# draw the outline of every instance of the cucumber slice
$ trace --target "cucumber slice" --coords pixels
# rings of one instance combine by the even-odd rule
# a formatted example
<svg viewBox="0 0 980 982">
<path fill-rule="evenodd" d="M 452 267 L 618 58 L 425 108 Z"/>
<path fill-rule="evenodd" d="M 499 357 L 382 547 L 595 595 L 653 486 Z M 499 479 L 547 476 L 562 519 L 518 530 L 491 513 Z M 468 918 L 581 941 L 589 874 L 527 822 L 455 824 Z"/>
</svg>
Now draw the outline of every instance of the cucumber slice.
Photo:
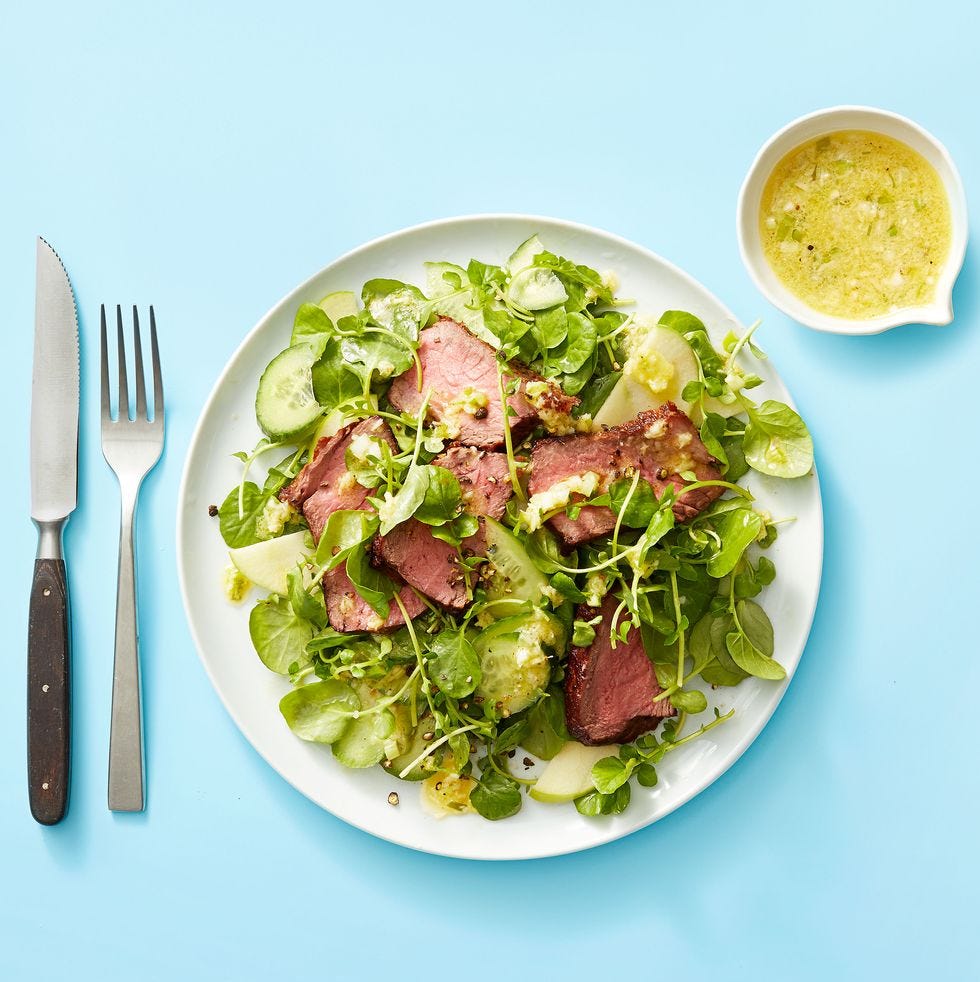
<svg viewBox="0 0 980 982">
<path fill-rule="evenodd" d="M 270 362 L 259 382 L 255 405 L 257 422 L 269 439 L 276 442 L 292 439 L 310 429 L 323 411 L 313 395 L 312 368 L 317 356 L 316 350 L 309 343 L 300 343 L 285 349 Z"/>
<path fill-rule="evenodd" d="M 426 271 L 426 295 L 431 298 L 438 298 L 457 291 L 457 289 L 443 278 L 444 273 L 451 273 L 459 277 L 462 288 L 468 287 L 469 282 L 466 270 L 455 264 L 447 262 L 427 262 L 424 264 Z"/>
<path fill-rule="evenodd" d="M 358 313 L 357 301 L 354 293 L 350 291 L 335 291 L 325 296 L 318 304 L 335 326 L 341 318 L 349 316 L 354 316 Z"/>
<path fill-rule="evenodd" d="M 310 551 L 305 530 L 230 550 L 229 555 L 236 568 L 255 585 L 272 593 L 285 596 L 287 592 L 287 574 L 307 559 Z"/>
<path fill-rule="evenodd" d="M 537 700 L 548 685 L 551 673 L 548 651 L 562 651 L 566 634 L 561 621 L 537 607 L 532 613 L 505 618 L 490 625 L 472 643 L 480 662 L 482 678 L 476 691 L 497 713 L 512 715 L 525 709 Z"/>
<path fill-rule="evenodd" d="M 435 725 L 432 716 L 424 716 L 418 723 L 404 752 L 391 759 L 386 769 L 393 776 L 400 777 L 402 770 L 418 758 L 432 740 L 431 735 L 428 740 L 424 739 L 424 735 L 432 733 Z M 431 767 L 423 766 L 428 761 L 424 760 L 415 765 L 402 779 L 408 781 L 420 781 L 431 775 L 433 771 Z"/>
<path fill-rule="evenodd" d="M 529 311 L 544 310 L 565 302 L 568 297 L 566 290 L 558 277 L 549 269 L 531 266 L 514 275 L 507 288 L 508 299 L 513 303 Z"/>
<path fill-rule="evenodd" d="M 536 233 L 519 245 L 507 261 L 505 265 L 506 270 L 512 275 L 532 265 L 534 257 L 538 254 L 546 250 Z"/>
<path fill-rule="evenodd" d="M 548 586 L 548 579 L 533 563 L 520 540 L 507 528 L 491 518 L 485 517 L 485 534 L 487 545 L 487 557 L 493 571 L 485 583 L 489 600 L 511 599 L 536 603 Z"/>
<path fill-rule="evenodd" d="M 595 417 L 597 424 L 618 425 L 632 419 L 641 411 L 655 408 L 669 401 L 688 414 L 693 405 L 682 398 L 682 392 L 687 383 L 698 378 L 698 365 L 696 357 L 689 343 L 679 333 L 660 325 L 653 325 L 645 329 L 637 329 L 632 335 L 630 351 L 622 376 Z"/>
<path fill-rule="evenodd" d="M 618 745 L 593 747 L 570 741 L 548 762 L 529 794 L 536 800 L 548 803 L 559 803 L 571 801 L 593 790 L 592 767 L 599 759 L 618 753 Z"/>
</svg>

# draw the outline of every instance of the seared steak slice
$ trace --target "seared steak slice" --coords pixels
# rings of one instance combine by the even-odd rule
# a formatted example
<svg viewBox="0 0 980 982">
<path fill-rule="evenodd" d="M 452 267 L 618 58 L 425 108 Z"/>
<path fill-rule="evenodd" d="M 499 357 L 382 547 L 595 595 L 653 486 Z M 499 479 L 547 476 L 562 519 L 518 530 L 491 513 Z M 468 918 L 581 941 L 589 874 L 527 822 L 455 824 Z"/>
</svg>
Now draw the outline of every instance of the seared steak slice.
<svg viewBox="0 0 980 982">
<path fill-rule="evenodd" d="M 495 354 L 492 348 L 472 335 L 464 326 L 449 318 L 442 318 L 420 333 L 418 354 L 422 368 L 422 386 L 420 391 L 415 367 L 394 379 L 388 393 L 389 402 L 401 411 L 415 414 L 420 410 L 426 392 L 430 393 L 428 407 L 428 417 L 446 424 L 455 440 L 467 445 L 488 449 L 498 448 L 504 444 L 504 421 Z M 540 413 L 524 394 L 528 381 L 543 381 L 538 375 L 526 369 L 513 366 L 505 376 L 505 383 L 514 377 L 520 379 L 518 390 L 506 400 L 513 412 L 509 422 L 515 439 L 520 439 L 538 423 Z M 548 383 L 548 387 L 537 401 L 553 412 L 568 412 L 579 401 L 562 393 L 556 384 Z"/>
<path fill-rule="evenodd" d="M 614 649 L 610 641 L 610 622 L 619 601 L 608 595 L 601 606 L 602 622 L 596 626 L 596 638 L 588 648 L 571 648 L 565 670 L 565 693 L 566 723 L 570 734 L 581 743 L 591 745 L 628 742 L 645 732 L 654 729 L 661 719 L 675 715 L 676 711 L 667 699 L 653 700 L 661 692 L 652 663 L 644 651 L 639 630 L 632 628 L 625 642 L 620 641 Z M 587 620 L 594 616 L 594 608 L 580 609 L 579 616 Z"/>
<path fill-rule="evenodd" d="M 323 438 L 318 442 L 311 459 L 292 482 L 280 491 L 279 498 L 302 510 L 315 540 L 318 541 L 329 516 L 336 510 L 357 510 L 363 508 L 370 490 L 360 484 L 347 472 L 345 454 L 354 439 L 360 436 L 374 437 L 385 442 L 397 453 L 398 448 L 390 429 L 385 421 L 376 416 L 344 427 L 332 437 Z"/>
<path fill-rule="evenodd" d="M 384 621 L 357 593 L 342 564 L 324 575 L 323 584 L 329 622 L 333 629 L 342 633 L 373 632 L 393 629 L 403 625 L 405 620 L 395 600 L 389 601 L 389 617 Z M 425 604 L 406 583 L 399 591 L 399 596 L 410 618 L 418 616 L 425 608 Z M 403 582 L 394 576 L 395 583 Z"/>
<path fill-rule="evenodd" d="M 319 440 L 311 459 L 291 483 L 280 491 L 280 499 L 302 509 L 314 539 L 318 543 L 329 516 L 337 510 L 358 510 L 371 508 L 366 499 L 371 491 L 359 484 L 346 469 L 346 450 L 358 436 L 374 437 L 385 442 L 397 453 L 397 446 L 388 424 L 376 416 L 344 427 L 333 436 Z M 330 625 L 338 632 L 347 633 L 387 630 L 403 625 L 405 621 L 398 605 L 391 601 L 388 619 L 384 620 L 359 596 L 342 565 L 324 574 L 322 582 Z M 425 608 L 425 604 L 403 580 L 396 575 L 391 578 L 400 586 L 399 595 L 410 617 L 418 616 Z"/>
<path fill-rule="evenodd" d="M 454 547 L 432 535 L 430 527 L 413 518 L 397 526 L 385 536 L 377 536 L 372 544 L 372 558 L 376 566 L 393 570 L 409 584 L 438 603 L 452 610 L 462 610 L 471 602 L 471 594 L 468 588 L 474 576 L 462 567 L 459 554 Z M 482 523 L 480 529 L 473 535 L 464 540 L 461 547 L 464 555 L 484 555 L 487 548 Z"/>
<path fill-rule="evenodd" d="M 659 496 L 670 483 L 680 492 L 686 483 L 679 473 L 690 470 L 700 480 L 717 480 L 721 476 L 716 463 L 707 450 L 691 420 L 671 402 L 654 409 L 642 412 L 629 422 L 596 433 L 544 439 L 536 442 L 531 450 L 531 473 L 528 488 L 531 495 L 545 491 L 558 482 L 590 471 L 599 475 L 603 491 L 613 481 L 639 471 Z M 575 521 L 564 514 L 555 515 L 549 523 L 568 548 L 613 531 L 616 517 L 609 507 L 583 507 Z M 708 487 L 679 495 L 674 506 L 675 519 L 681 523 L 695 516 L 723 493 L 721 487 Z"/>
<path fill-rule="evenodd" d="M 498 520 L 504 515 L 507 502 L 513 494 L 506 455 L 464 446 L 453 446 L 431 462 L 451 471 L 460 483 L 466 511 L 475 515 L 487 515 Z"/>
</svg>

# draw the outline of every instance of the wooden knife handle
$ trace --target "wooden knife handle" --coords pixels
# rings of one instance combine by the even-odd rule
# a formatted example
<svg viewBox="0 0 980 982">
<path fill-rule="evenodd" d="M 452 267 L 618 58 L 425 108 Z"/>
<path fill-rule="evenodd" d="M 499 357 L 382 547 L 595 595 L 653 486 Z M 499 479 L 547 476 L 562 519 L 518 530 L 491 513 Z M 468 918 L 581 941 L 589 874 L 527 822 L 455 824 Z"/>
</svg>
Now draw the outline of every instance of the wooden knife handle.
<svg viewBox="0 0 980 982">
<path fill-rule="evenodd" d="M 70 758 L 70 631 L 68 590 L 65 565 L 62 559 L 40 558 L 35 561 L 33 584 L 31 592 L 28 637 L 28 771 L 30 807 L 33 817 L 41 824 L 54 825 L 65 816 L 68 801 Z"/>
</svg>

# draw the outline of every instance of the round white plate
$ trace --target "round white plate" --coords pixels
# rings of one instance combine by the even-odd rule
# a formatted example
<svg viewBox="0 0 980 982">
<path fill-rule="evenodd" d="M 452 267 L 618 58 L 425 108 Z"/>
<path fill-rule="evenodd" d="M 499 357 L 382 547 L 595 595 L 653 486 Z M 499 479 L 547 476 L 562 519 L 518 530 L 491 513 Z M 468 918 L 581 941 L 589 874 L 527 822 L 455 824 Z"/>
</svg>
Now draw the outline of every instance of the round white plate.
<svg viewBox="0 0 980 982">
<path fill-rule="evenodd" d="M 295 788 L 340 818 L 383 839 L 435 854 L 478 859 L 519 859 L 568 853 L 605 843 L 648 825 L 676 809 L 723 774 L 751 744 L 775 710 L 798 663 L 808 635 L 819 590 L 823 544 L 821 499 L 816 474 L 789 483 L 758 477 L 750 483 L 762 507 L 779 517 L 793 517 L 769 552 L 779 574 L 762 598 L 775 627 L 776 656 L 787 670 L 787 680 L 779 684 L 750 678 L 737 687 L 709 692 L 709 700 L 725 711 L 734 706 L 734 718 L 669 755 L 658 768 L 660 781 L 656 789 L 634 788 L 632 804 L 623 815 L 596 819 L 580 816 L 572 805 L 547 805 L 527 799 L 519 815 L 493 824 L 475 815 L 436 820 L 421 809 L 417 785 L 401 782 L 379 769 L 347 770 L 333 759 L 329 748 L 300 741 L 292 735 L 276 707 L 289 682 L 269 672 L 253 652 L 246 627 L 251 602 L 236 606 L 224 600 L 221 579 L 229 558 L 207 505 L 221 500 L 240 478 L 240 463 L 230 455 L 251 448 L 259 438 L 253 407 L 257 380 L 269 360 L 287 344 L 296 306 L 336 290 L 359 290 L 365 280 L 383 276 L 423 284 L 423 261 L 447 260 L 464 264 L 472 257 L 499 263 L 535 231 L 550 250 L 602 271 L 614 269 L 621 279 L 620 295 L 637 299 L 637 310 L 658 316 L 665 309 L 685 309 L 701 317 L 717 342 L 739 322 L 710 292 L 682 271 L 651 252 L 612 234 L 564 221 L 527 216 L 489 215 L 442 220 L 397 232 L 360 247 L 322 270 L 277 304 L 243 341 L 214 387 L 192 440 L 181 485 L 177 527 L 178 564 L 186 613 L 201 660 L 227 710 L 255 749 Z M 752 396 L 790 400 L 771 363 L 760 368 L 769 381 Z M 398 790 L 402 803 L 393 808 L 386 799 L 391 790 Z"/>
</svg>

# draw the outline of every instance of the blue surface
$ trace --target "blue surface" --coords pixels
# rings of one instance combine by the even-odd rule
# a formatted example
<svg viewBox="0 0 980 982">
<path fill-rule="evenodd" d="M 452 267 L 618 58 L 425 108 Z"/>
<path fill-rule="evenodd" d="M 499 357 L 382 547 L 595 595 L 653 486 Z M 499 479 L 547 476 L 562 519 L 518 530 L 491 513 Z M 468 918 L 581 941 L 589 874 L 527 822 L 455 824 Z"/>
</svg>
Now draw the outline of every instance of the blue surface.
<svg viewBox="0 0 980 982">
<path fill-rule="evenodd" d="M 796 17 L 785 3 L 693 5 L 398 5 L 209 5 L 8 5 L 0 32 L 0 176 L 4 192 L 0 254 L 5 374 L 0 403 L 10 445 L 2 590 L 8 650 L 0 662 L 0 980 L 429 977 L 649 978 L 666 970 L 696 979 L 977 978 L 979 780 L 975 762 L 977 481 L 976 366 L 980 359 L 977 259 L 972 249 L 956 290 L 956 323 L 947 329 L 911 327 L 863 340 L 816 335 L 789 322 L 759 297 L 740 264 L 732 225 L 737 188 L 756 149 L 776 128 L 805 111 L 842 102 L 876 104 L 912 116 L 947 142 L 974 200 L 980 183 L 980 143 L 974 105 L 980 76 L 968 4 L 822 2 Z M 186 445 L 213 380 L 245 332 L 284 292 L 347 249 L 379 234 L 437 216 L 499 210 L 552 214 L 604 227 L 653 248 L 699 277 L 744 319 L 766 318 L 760 335 L 809 421 L 818 448 L 827 517 L 825 581 L 812 637 L 798 674 L 776 717 L 744 759 L 705 794 L 654 827 L 591 853 L 525 864 L 484 865 L 426 857 L 372 839 L 323 813 L 282 782 L 246 744 L 218 702 L 193 651 L 177 591 L 173 532 L 177 488 Z M 68 533 L 75 630 L 75 765 L 70 816 L 59 828 L 40 829 L 27 814 L 24 767 L 24 660 L 28 583 L 34 547 L 26 476 L 35 234 L 48 236 L 70 269 L 81 310 L 83 374 L 80 505 Z M 97 314 L 100 301 L 156 304 L 168 383 L 168 452 L 145 488 L 140 535 L 149 804 L 143 816 L 110 816 L 105 799 L 118 497 L 97 442 Z"/>
</svg>

